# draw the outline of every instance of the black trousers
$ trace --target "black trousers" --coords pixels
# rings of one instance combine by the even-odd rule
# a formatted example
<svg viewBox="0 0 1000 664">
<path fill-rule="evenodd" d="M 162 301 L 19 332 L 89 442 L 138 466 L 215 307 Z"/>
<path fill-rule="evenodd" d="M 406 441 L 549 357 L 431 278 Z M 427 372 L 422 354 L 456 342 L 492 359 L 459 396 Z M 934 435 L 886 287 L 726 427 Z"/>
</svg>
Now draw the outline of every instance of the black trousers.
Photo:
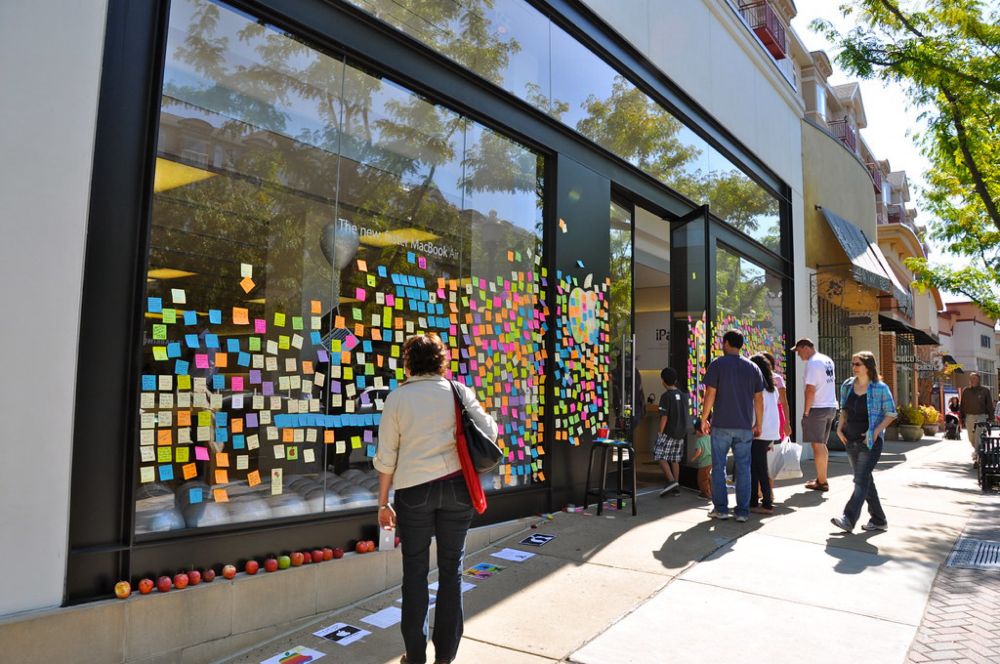
<svg viewBox="0 0 1000 664">
<path fill-rule="evenodd" d="M 753 439 L 751 450 L 751 488 L 750 507 L 758 507 L 759 500 L 758 495 L 763 496 L 760 501 L 765 508 L 773 508 L 773 493 L 770 485 L 767 458 L 768 448 L 774 441 Z"/>
</svg>

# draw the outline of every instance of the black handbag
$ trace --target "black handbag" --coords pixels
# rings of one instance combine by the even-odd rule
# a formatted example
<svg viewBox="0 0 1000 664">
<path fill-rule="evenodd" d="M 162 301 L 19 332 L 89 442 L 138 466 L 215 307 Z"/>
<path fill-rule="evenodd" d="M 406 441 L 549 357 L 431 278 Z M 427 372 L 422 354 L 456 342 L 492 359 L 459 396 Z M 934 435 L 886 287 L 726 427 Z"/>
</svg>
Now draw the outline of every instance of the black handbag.
<svg viewBox="0 0 1000 664">
<path fill-rule="evenodd" d="M 493 439 L 481 430 L 469 414 L 467 410 L 458 387 L 454 381 L 450 381 L 452 386 L 453 394 L 460 411 L 465 438 L 467 442 L 468 450 L 475 470 L 480 474 L 492 471 L 499 465 L 503 458 L 503 452 Z"/>
</svg>

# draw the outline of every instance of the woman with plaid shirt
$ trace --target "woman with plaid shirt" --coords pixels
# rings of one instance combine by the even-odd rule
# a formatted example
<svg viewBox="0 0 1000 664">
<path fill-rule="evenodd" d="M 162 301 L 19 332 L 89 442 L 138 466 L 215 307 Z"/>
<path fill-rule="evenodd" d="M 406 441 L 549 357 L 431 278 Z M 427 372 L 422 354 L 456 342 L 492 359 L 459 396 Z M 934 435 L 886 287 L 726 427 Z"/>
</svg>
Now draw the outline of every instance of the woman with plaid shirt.
<svg viewBox="0 0 1000 664">
<path fill-rule="evenodd" d="M 878 373 L 875 357 L 871 352 L 863 351 L 852 356 L 852 369 L 854 376 L 842 384 L 840 394 L 840 415 L 837 431 L 838 436 L 845 445 L 854 474 L 854 490 L 844 509 L 842 516 L 832 518 L 831 522 L 849 534 L 858 521 L 863 503 L 867 502 L 870 520 L 861 528 L 866 531 L 886 530 L 888 526 L 886 517 L 880 503 L 872 474 L 882 452 L 884 431 L 897 416 L 895 405 L 890 389 L 881 379 Z"/>
</svg>

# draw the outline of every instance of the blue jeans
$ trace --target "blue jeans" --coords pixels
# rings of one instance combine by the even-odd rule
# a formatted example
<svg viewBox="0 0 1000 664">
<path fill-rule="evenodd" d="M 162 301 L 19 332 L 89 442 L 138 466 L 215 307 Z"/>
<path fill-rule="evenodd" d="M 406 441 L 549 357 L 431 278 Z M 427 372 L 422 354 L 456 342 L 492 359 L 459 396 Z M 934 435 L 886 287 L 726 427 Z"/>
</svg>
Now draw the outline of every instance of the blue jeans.
<svg viewBox="0 0 1000 664">
<path fill-rule="evenodd" d="M 712 496 L 715 512 L 728 513 L 728 494 L 726 484 L 726 461 L 729 450 L 732 449 L 734 457 L 734 470 L 736 489 L 736 506 L 734 511 L 737 516 L 749 516 L 751 461 L 751 452 L 753 433 L 751 429 L 732 429 L 712 427 L 711 432 L 712 454 Z"/>
<path fill-rule="evenodd" d="M 417 664 L 426 662 L 429 592 L 428 588 L 429 554 L 432 535 L 436 537 L 439 586 L 436 595 L 436 609 L 433 641 L 435 648 L 435 661 L 449 662 L 455 659 L 463 631 L 463 608 L 460 588 L 466 537 L 473 514 L 472 503 L 463 477 L 456 477 L 400 489 L 395 492 L 394 506 L 397 516 L 397 527 L 403 559 L 402 610 L 401 629 L 408 661 Z"/>
<path fill-rule="evenodd" d="M 854 473 L 854 490 L 844 509 L 844 516 L 852 527 L 856 525 L 860 516 L 862 505 L 867 501 L 869 514 L 873 522 L 880 525 L 887 525 L 887 519 L 881 505 L 872 474 L 883 450 L 883 442 L 881 437 L 874 442 L 873 447 L 869 450 L 864 436 L 859 439 L 849 439 L 846 448 L 849 461 Z"/>
</svg>

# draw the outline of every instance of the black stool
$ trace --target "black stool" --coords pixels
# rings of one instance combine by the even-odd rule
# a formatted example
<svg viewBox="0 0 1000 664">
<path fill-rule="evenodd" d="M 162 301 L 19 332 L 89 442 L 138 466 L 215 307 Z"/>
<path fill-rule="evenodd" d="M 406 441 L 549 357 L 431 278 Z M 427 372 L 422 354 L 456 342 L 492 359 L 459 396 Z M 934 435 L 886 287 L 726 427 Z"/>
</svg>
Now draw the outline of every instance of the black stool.
<svg viewBox="0 0 1000 664">
<path fill-rule="evenodd" d="M 636 457 L 634 448 L 630 442 L 622 440 L 605 440 L 595 440 L 591 447 L 583 508 L 587 509 L 589 502 L 589 496 L 597 496 L 597 515 L 601 515 L 607 492 L 606 487 L 608 456 L 612 455 L 612 461 L 617 460 L 617 486 L 613 494 L 617 501 L 618 509 L 622 509 L 622 497 L 630 497 L 632 506 L 632 516 L 637 515 L 636 494 Z M 591 487 L 591 479 L 597 454 L 601 454 L 600 467 L 600 487 Z M 625 460 L 621 457 L 624 451 L 628 452 L 628 460 L 631 476 L 631 490 L 623 489 L 625 466 Z"/>
</svg>

